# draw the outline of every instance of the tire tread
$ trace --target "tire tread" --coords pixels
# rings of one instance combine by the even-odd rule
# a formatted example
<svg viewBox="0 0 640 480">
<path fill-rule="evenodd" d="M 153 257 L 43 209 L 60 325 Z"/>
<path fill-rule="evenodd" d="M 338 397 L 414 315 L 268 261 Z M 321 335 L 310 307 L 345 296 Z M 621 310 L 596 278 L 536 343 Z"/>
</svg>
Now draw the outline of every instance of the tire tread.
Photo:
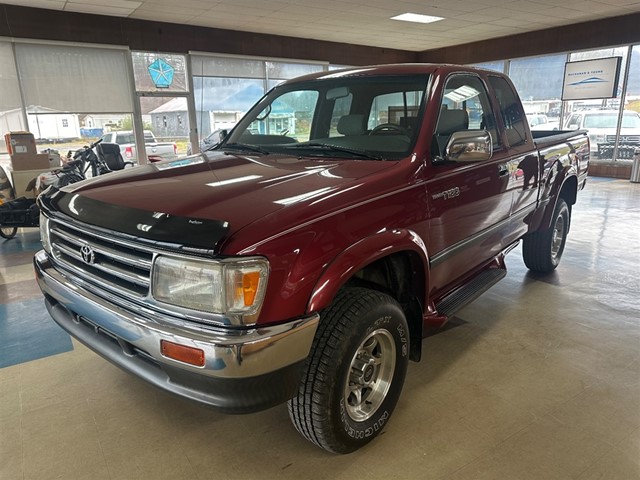
<svg viewBox="0 0 640 480">
<path fill-rule="evenodd" d="M 365 288 L 347 288 L 340 291 L 331 306 L 324 310 L 301 381 L 298 395 L 289 400 L 288 409 L 290 417 L 295 427 L 306 439 L 320 447 L 332 452 L 343 453 L 343 449 L 340 443 L 330 435 L 325 424 L 327 416 L 324 406 L 324 397 L 327 393 L 327 384 L 331 381 L 328 371 L 331 367 L 332 361 L 343 343 L 343 339 L 348 336 L 351 321 L 364 313 L 377 303 L 397 302 L 386 294 Z"/>
<path fill-rule="evenodd" d="M 570 211 L 564 199 L 560 198 L 557 203 L 552 220 L 552 224 L 550 228 L 533 232 L 524 237 L 523 241 L 522 254 L 524 262 L 528 269 L 536 272 L 545 273 L 550 273 L 556 268 L 560 259 L 555 264 L 551 257 L 551 245 L 554 225 L 557 217 L 565 208 L 567 212 L 567 223 L 565 227 L 565 237 L 567 235 L 570 219 Z"/>
</svg>

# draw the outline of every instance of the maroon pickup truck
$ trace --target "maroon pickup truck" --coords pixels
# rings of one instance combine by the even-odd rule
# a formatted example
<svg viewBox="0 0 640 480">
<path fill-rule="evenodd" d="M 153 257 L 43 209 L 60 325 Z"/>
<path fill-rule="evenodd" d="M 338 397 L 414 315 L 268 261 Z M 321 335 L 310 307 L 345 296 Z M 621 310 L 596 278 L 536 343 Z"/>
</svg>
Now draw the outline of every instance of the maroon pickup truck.
<svg viewBox="0 0 640 480">
<path fill-rule="evenodd" d="M 268 92 L 215 148 L 200 155 L 142 166 L 47 192 L 40 197 L 43 250 L 34 257 L 37 278 L 52 318 L 76 339 L 125 370 L 165 390 L 231 413 L 252 412 L 286 402 L 295 428 L 310 441 L 330 451 L 346 453 L 363 446 L 383 430 L 399 398 L 409 360 L 420 360 L 423 331 L 441 324 L 505 275 L 504 255 L 522 239 L 524 261 L 532 271 L 551 272 L 562 257 L 576 195 L 585 185 L 590 148 L 585 132 L 531 132 L 511 81 L 499 73 L 452 65 L 390 65 L 325 72 L 287 81 Z"/>
</svg>

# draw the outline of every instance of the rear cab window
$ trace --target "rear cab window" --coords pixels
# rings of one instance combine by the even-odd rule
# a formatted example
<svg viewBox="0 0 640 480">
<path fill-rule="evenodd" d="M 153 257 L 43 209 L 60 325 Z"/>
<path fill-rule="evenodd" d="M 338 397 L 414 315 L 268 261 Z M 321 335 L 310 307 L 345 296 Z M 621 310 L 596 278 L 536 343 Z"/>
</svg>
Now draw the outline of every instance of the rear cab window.
<svg viewBox="0 0 640 480">
<path fill-rule="evenodd" d="M 127 134 L 123 133 L 120 133 L 116 134 L 116 143 L 120 145 L 127 144 L 131 144 L 135 143 L 135 138 L 133 134 L 131 133 Z"/>
<path fill-rule="evenodd" d="M 526 124 L 526 118 L 518 97 L 511 86 L 504 78 L 495 76 L 490 76 L 489 81 L 494 90 L 496 96 L 501 110 L 501 115 L 505 129 L 506 139 L 510 147 L 513 147 L 525 144 L 528 140 Z"/>
</svg>

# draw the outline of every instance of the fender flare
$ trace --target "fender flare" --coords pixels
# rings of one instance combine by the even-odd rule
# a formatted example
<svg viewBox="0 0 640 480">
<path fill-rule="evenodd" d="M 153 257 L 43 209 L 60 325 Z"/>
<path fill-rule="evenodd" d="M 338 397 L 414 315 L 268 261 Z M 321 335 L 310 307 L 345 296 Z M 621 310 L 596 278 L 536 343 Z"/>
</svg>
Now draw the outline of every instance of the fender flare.
<svg viewBox="0 0 640 480">
<path fill-rule="evenodd" d="M 394 229 L 390 230 L 386 229 L 360 240 L 343 251 L 328 264 L 318 279 L 312 291 L 307 307 L 307 313 L 318 311 L 330 305 L 340 289 L 355 273 L 370 264 L 394 253 L 410 251 L 418 255 L 423 265 L 425 287 L 429 283 L 429 261 L 426 246 L 420 237 L 414 232 L 408 229 Z M 426 288 L 422 298 L 418 299 L 424 304 L 426 292 Z"/>
<path fill-rule="evenodd" d="M 563 168 L 555 177 L 549 191 L 548 197 L 550 200 L 546 206 L 540 224 L 540 229 L 547 229 L 551 227 L 552 218 L 561 193 L 564 187 L 571 178 L 575 179 L 577 183 L 577 168 L 573 165 L 571 165 L 566 168 Z"/>
</svg>

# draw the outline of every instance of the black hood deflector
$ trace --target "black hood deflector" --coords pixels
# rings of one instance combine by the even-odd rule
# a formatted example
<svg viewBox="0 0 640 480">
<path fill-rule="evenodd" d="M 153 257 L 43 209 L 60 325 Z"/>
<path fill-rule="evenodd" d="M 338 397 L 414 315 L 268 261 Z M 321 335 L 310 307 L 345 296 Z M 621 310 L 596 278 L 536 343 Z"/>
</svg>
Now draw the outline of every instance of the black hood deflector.
<svg viewBox="0 0 640 480">
<path fill-rule="evenodd" d="M 184 246 L 213 251 L 222 239 L 226 237 L 230 229 L 229 223 L 225 221 L 196 218 L 182 217 L 160 212 L 155 212 L 101 202 L 76 193 L 71 193 L 51 188 L 39 197 L 39 201 L 44 210 L 50 212 L 58 211 L 71 218 L 80 222 L 136 237 L 169 244 L 176 246 Z"/>
</svg>

